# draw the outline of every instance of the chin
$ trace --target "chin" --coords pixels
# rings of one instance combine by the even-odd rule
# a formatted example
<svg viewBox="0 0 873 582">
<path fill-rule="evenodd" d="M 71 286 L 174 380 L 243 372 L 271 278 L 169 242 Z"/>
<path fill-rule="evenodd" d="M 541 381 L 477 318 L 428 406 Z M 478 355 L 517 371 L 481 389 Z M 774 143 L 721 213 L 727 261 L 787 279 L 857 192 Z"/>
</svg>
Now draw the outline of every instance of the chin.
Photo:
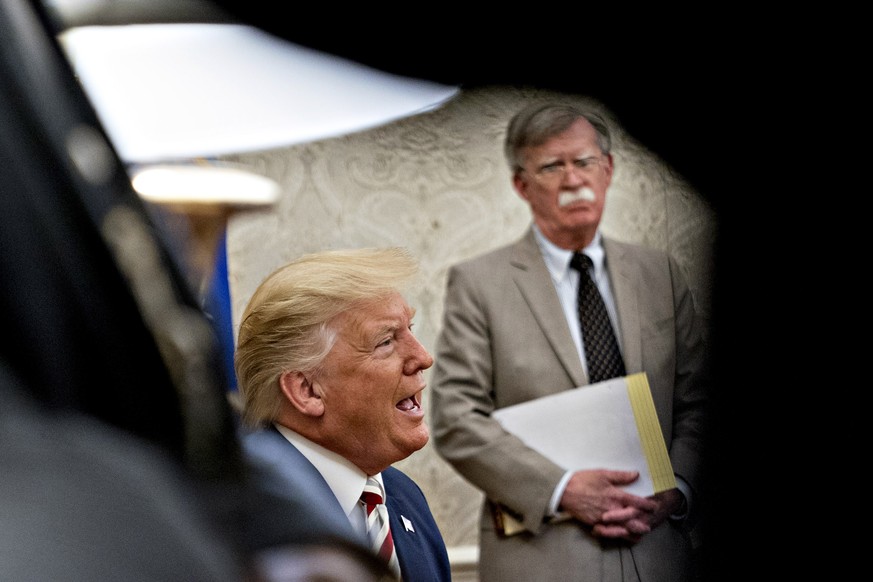
<svg viewBox="0 0 873 582">
<path fill-rule="evenodd" d="M 406 456 L 408 456 L 424 447 L 429 442 L 429 432 L 426 426 L 422 425 L 413 436 L 411 433 L 405 440 Z"/>
</svg>

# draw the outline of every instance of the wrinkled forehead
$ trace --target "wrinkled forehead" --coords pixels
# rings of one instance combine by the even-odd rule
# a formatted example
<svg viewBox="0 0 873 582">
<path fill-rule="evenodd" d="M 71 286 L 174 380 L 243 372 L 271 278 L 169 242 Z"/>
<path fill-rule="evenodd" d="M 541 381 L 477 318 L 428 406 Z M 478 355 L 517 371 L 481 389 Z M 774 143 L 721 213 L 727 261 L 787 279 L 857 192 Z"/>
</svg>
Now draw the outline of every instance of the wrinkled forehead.
<svg viewBox="0 0 873 582">
<path fill-rule="evenodd" d="M 409 327 L 416 310 L 409 305 L 403 295 L 395 291 L 387 293 L 383 296 L 358 301 L 352 304 L 349 308 L 332 319 L 329 325 L 338 331 L 345 331 L 351 333 L 373 333 L 381 329 L 394 329 L 400 327 Z"/>
</svg>

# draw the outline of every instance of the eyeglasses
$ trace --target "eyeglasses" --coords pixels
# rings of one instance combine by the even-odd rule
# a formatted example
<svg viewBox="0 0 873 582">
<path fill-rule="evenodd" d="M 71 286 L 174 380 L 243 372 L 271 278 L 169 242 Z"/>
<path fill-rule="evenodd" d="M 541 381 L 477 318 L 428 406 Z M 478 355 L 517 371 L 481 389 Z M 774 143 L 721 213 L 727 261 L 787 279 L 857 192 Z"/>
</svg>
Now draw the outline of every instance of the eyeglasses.
<svg viewBox="0 0 873 582">
<path fill-rule="evenodd" d="M 588 156 L 573 160 L 568 164 L 561 160 L 557 160 L 541 166 L 531 173 L 537 177 L 545 181 L 553 181 L 562 180 L 571 169 L 585 176 L 592 175 L 602 160 L 602 156 Z M 521 171 L 527 171 L 523 167 Z"/>
</svg>

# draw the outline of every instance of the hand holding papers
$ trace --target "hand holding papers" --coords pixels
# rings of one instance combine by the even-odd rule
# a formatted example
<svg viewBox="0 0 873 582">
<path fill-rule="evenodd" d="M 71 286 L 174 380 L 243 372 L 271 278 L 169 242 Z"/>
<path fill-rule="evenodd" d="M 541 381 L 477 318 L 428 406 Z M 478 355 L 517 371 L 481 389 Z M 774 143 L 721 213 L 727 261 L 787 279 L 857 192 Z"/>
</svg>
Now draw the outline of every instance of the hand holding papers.
<svg viewBox="0 0 873 582">
<path fill-rule="evenodd" d="M 625 491 L 645 497 L 677 486 L 645 372 L 593 384 L 497 410 L 492 415 L 508 431 L 516 435 L 526 444 L 568 470 L 603 469 L 639 471 L 640 478 L 624 487 Z M 502 506 L 491 504 L 496 526 L 503 535 L 510 536 L 524 531 L 524 526 Z"/>
<path fill-rule="evenodd" d="M 492 414 L 509 432 L 513 433 L 529 446 L 568 470 L 596 469 L 637 470 L 641 478 L 624 488 L 629 492 L 641 496 L 647 496 L 676 486 L 675 479 L 645 373 L 639 373 L 586 386 L 497 410 Z"/>
</svg>

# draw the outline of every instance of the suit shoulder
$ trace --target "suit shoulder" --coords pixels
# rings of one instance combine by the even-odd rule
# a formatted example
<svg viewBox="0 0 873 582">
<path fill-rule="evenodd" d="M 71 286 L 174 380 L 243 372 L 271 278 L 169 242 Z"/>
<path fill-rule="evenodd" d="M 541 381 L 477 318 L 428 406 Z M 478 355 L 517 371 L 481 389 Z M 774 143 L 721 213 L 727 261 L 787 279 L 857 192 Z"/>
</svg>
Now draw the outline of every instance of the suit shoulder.
<svg viewBox="0 0 873 582">
<path fill-rule="evenodd" d="M 672 256 L 665 250 L 645 245 L 644 244 L 621 241 L 604 237 L 604 246 L 607 256 L 607 261 L 611 257 L 620 257 L 620 260 L 633 260 L 643 265 L 654 266 L 666 266 L 673 261 Z"/>
<path fill-rule="evenodd" d="M 636 254 L 651 256 L 658 256 L 665 257 L 669 255 L 665 250 L 639 243 L 625 241 L 619 240 L 604 236 L 603 243 L 608 253 L 611 249 L 614 253 L 616 249 L 623 251 L 621 252 Z"/>
<path fill-rule="evenodd" d="M 458 262 L 452 267 L 457 270 L 468 271 L 477 271 L 488 268 L 488 267 L 505 262 L 512 255 L 512 249 L 515 245 L 515 243 L 496 248 Z"/>
<path fill-rule="evenodd" d="M 238 431 L 239 440 L 244 449 L 248 451 L 259 452 L 274 447 L 284 439 L 278 432 L 271 428 L 263 428 L 253 429 L 245 428 Z"/>
</svg>

